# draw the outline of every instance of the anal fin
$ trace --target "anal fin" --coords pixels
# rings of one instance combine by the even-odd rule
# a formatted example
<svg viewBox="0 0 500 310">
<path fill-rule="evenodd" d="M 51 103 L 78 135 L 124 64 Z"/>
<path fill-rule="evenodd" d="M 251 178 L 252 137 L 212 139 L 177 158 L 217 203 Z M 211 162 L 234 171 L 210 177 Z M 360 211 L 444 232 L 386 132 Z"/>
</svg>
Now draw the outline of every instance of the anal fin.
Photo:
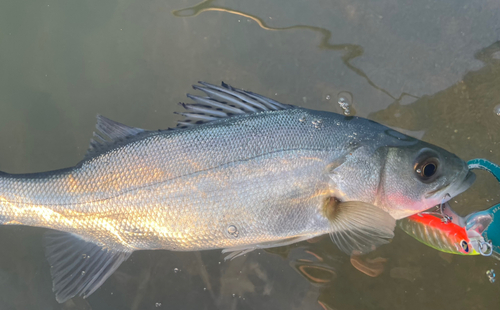
<svg viewBox="0 0 500 310">
<path fill-rule="evenodd" d="M 49 231 L 44 235 L 46 251 L 45 250 L 46 257 L 51 267 L 51 274 L 53 281 L 53 291 L 55 292 L 57 301 L 61 303 L 78 295 L 83 296 L 85 299 L 101 286 L 106 280 L 120 265 L 124 261 L 128 259 L 132 252 L 125 249 L 120 250 L 116 250 L 104 248 L 91 242 L 86 241 L 77 235 L 56 231 Z"/>
</svg>

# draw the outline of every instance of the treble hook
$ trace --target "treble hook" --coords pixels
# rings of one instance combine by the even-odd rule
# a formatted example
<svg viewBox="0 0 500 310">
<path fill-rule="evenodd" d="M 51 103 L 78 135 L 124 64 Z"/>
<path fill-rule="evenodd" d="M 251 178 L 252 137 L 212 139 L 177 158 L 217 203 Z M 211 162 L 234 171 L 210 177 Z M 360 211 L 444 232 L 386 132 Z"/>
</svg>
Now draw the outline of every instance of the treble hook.
<svg viewBox="0 0 500 310">
<path fill-rule="evenodd" d="M 441 212 L 425 211 L 421 212 L 416 214 L 422 217 L 422 214 L 431 215 L 438 217 L 440 217 L 443 222 L 446 221 L 451 220 L 451 218 L 449 216 L 445 215 Z"/>
<path fill-rule="evenodd" d="M 451 222 L 452 221 L 452 217 L 445 214 L 444 215 L 443 209 L 445 208 L 444 203 L 445 203 L 445 199 L 449 197 L 450 199 L 451 197 L 448 192 L 443 198 L 441 203 L 439 207 L 439 211 L 442 218 L 442 222 L 447 223 Z"/>
</svg>

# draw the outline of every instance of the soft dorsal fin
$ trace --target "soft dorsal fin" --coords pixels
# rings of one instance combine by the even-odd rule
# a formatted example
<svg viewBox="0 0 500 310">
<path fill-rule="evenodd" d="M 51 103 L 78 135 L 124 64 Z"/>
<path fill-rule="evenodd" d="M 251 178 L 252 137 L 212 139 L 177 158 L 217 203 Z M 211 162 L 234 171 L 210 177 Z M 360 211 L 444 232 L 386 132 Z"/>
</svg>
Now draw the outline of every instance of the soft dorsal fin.
<svg viewBox="0 0 500 310">
<path fill-rule="evenodd" d="M 178 122 L 177 128 L 185 128 L 237 115 L 255 113 L 264 111 L 283 110 L 293 108 L 295 106 L 280 103 L 274 100 L 252 92 L 235 88 L 223 82 L 220 86 L 213 85 L 205 82 L 198 82 L 203 86 L 197 85 L 193 85 L 194 90 L 199 90 L 205 93 L 208 97 L 203 97 L 187 94 L 188 98 L 192 99 L 194 103 L 188 104 L 184 103 L 180 103 L 187 112 L 178 113 L 186 118 Z"/>
<path fill-rule="evenodd" d="M 119 123 L 109 119 L 101 115 L 97 115 L 96 131 L 93 134 L 89 147 L 85 156 L 85 160 L 86 159 L 90 158 L 115 145 L 120 142 L 124 141 L 141 133 L 147 132 L 146 130 L 138 128 L 132 127 Z"/>
</svg>

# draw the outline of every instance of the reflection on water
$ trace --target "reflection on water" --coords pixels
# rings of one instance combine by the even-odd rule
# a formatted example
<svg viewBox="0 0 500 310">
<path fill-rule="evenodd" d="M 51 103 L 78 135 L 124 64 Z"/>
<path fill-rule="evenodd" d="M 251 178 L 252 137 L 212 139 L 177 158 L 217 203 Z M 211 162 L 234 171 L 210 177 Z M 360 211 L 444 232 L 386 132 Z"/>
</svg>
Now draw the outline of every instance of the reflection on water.
<svg viewBox="0 0 500 310">
<path fill-rule="evenodd" d="M 248 18 L 254 21 L 263 29 L 273 31 L 299 29 L 304 29 L 318 33 L 322 36 L 320 42 L 317 46 L 321 49 L 325 49 L 339 51 L 344 51 L 344 55 L 341 58 L 345 66 L 366 80 L 371 86 L 387 95 L 394 100 L 399 101 L 405 96 L 419 98 L 403 92 L 397 99 L 386 90 L 376 85 L 366 74 L 363 70 L 354 66 L 351 62 L 354 58 L 362 56 L 364 52 L 363 48 L 359 45 L 353 44 L 331 44 L 330 41 L 332 34 L 330 30 L 324 28 L 306 25 L 296 25 L 284 27 L 272 27 L 265 23 L 263 19 L 253 15 L 239 11 L 219 6 L 213 3 L 217 0 L 206 0 L 194 6 L 173 11 L 174 16 L 181 17 L 188 17 L 195 16 L 206 11 L 218 11 L 238 15 L 245 18 Z"/>
<path fill-rule="evenodd" d="M 293 1 L 275 4 L 271 2 L 205 1 L 199 4 L 186 0 L 139 2 L 132 0 L 101 2 L 65 2 L 52 0 L 48 2 L 0 2 L 0 64 L 0 142 L 0 171 L 29 172 L 61 168 L 78 162 L 84 154 L 97 112 L 133 126 L 156 129 L 172 126 L 175 122 L 173 111 L 190 84 L 200 79 L 215 83 L 222 79 L 238 87 L 248 88 L 280 100 L 310 108 L 343 112 L 337 101 L 341 92 L 348 93 L 357 113 L 391 126 L 422 134 L 424 140 L 447 148 L 465 159 L 484 157 L 500 163 L 498 131 L 500 119 L 496 112 L 500 103 L 500 45 L 498 35 L 500 6 L 497 1 L 479 3 L 444 1 L 419 5 L 400 1 Z M 354 262 L 335 247 L 327 237 L 294 245 L 257 252 L 225 262 L 219 250 L 187 253 L 160 251 L 136 252 L 88 299 L 75 298 L 60 306 L 55 300 L 48 267 L 41 244 L 42 229 L 0 226 L 0 309 L 86 309 L 348 309 L 498 309 L 499 282 L 490 283 L 485 271 L 498 269 L 499 263 L 491 258 L 450 256 L 426 247 L 400 231 L 391 243 Z M 455 209 L 464 215 L 500 202 L 500 187 L 489 175 L 478 173 L 478 180 L 471 190 L 457 198 Z M 295 26 L 281 27 L 269 26 L 284 21 Z M 483 65 L 463 75 L 472 66 L 469 61 Z M 262 18 L 270 10 L 274 12 L 272 21 Z M 249 24 L 237 22 L 236 17 L 250 20 Z M 200 14 L 207 11 L 218 11 L 220 15 Z M 469 48 L 477 50 L 474 61 Z M 351 43 L 333 45 L 330 41 Z M 455 76 L 464 76 L 456 83 Z"/>
<path fill-rule="evenodd" d="M 500 40 L 476 53 L 476 58 L 484 63 L 484 67 L 478 70 L 467 73 L 460 82 L 442 91 L 432 95 L 423 97 L 411 104 L 403 105 L 396 101 L 387 108 L 378 112 L 371 114 L 370 118 L 388 125 L 412 131 L 426 131 L 422 138 L 426 141 L 437 144 L 457 154 L 462 158 L 469 159 L 483 157 L 495 162 L 500 162 L 500 139 L 498 133 L 500 119 L 493 110 L 500 102 L 500 88 L 496 87 L 500 82 L 500 61 L 493 56 L 500 51 Z M 459 198 L 466 197 L 457 208 L 458 212 L 466 213 L 481 209 L 485 209 L 499 200 L 500 194 L 499 186 L 484 172 L 477 180 L 473 188 Z"/>
</svg>

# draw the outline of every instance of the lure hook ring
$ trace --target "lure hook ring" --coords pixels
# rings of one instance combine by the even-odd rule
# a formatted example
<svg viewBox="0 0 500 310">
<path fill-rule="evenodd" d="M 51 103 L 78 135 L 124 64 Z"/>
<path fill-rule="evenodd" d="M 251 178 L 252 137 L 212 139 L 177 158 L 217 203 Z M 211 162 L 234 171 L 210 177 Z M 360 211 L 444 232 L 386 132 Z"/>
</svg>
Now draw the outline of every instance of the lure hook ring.
<svg viewBox="0 0 500 310">
<path fill-rule="evenodd" d="M 478 249 L 481 255 L 484 256 L 491 256 L 493 252 L 493 246 L 491 241 L 485 242 L 487 241 L 481 241 L 483 242 L 479 242 L 479 246 Z M 483 245 L 487 246 L 486 247 L 486 251 L 484 253 L 483 250 Z M 489 248 L 489 252 L 488 250 Z"/>
</svg>

